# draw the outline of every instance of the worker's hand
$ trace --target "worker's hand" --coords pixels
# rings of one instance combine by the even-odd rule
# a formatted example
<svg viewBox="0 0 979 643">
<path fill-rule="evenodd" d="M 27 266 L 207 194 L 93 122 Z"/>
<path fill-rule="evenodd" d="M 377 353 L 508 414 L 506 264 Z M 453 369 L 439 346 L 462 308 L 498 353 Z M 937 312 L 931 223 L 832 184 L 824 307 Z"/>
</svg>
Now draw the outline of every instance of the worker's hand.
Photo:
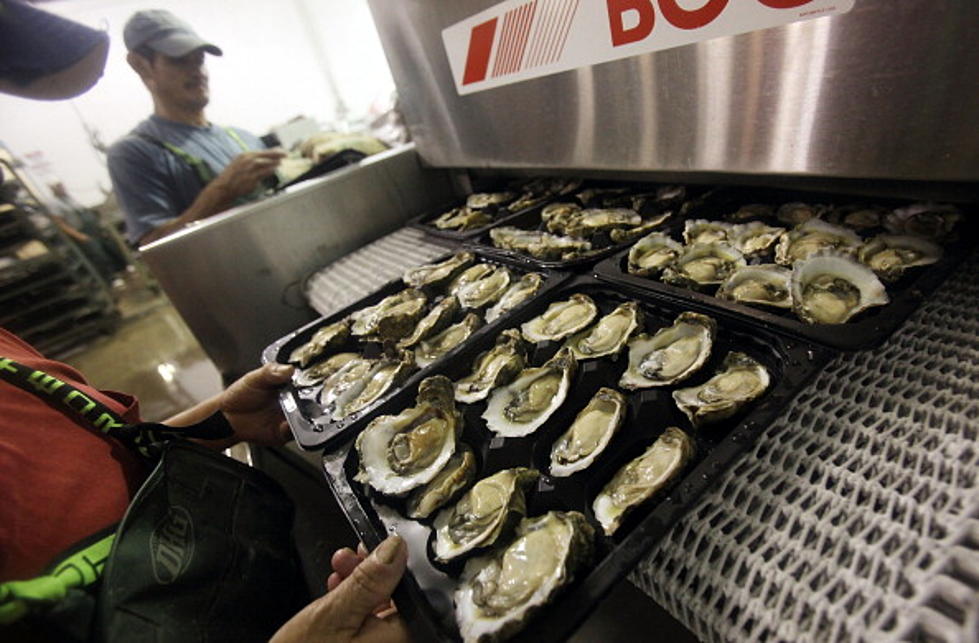
<svg viewBox="0 0 979 643">
<path fill-rule="evenodd" d="M 233 383 L 221 396 L 219 408 L 233 427 L 237 439 L 255 444 L 271 446 L 286 443 L 290 436 L 288 425 L 283 416 L 277 401 L 279 388 L 289 382 L 295 368 L 288 365 L 270 363 L 248 373 Z"/>
<path fill-rule="evenodd" d="M 272 149 L 265 150 L 245 152 L 236 157 L 206 188 L 221 192 L 226 199 L 233 200 L 251 194 L 261 182 L 275 172 L 285 154 L 282 150 Z"/>
<path fill-rule="evenodd" d="M 270 643 L 291 643 L 310 641 L 320 641 L 334 643 L 406 643 L 411 641 L 406 626 L 394 609 L 378 612 L 379 606 L 390 606 L 391 595 L 405 571 L 407 560 L 407 549 L 403 539 L 395 535 L 389 537 L 370 555 L 358 554 L 348 549 L 338 551 L 333 558 L 335 572 L 328 581 L 328 585 L 334 585 L 326 595 L 314 601 L 283 625 L 272 639 Z"/>
</svg>

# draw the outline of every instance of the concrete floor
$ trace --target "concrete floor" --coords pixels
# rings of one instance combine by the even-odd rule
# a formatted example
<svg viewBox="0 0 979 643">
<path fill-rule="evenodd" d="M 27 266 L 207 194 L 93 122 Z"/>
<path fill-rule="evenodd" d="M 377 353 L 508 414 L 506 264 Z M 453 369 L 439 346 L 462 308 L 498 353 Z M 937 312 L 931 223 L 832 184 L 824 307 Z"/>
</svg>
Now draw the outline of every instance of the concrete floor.
<svg viewBox="0 0 979 643">
<path fill-rule="evenodd" d="M 113 335 L 96 339 L 59 359 L 77 367 L 96 387 L 126 392 L 138 396 L 144 420 L 159 421 L 222 390 L 221 376 L 176 311 L 163 296 L 138 285 L 122 291 L 120 301 L 124 321 Z M 627 580 L 622 580 L 600 604 L 572 638 L 571 642 L 661 640 L 676 643 L 697 643 L 694 636 Z M 288 482 L 280 478 L 298 504 L 304 504 L 309 511 L 297 513 L 297 538 L 312 543 L 307 566 L 315 567 L 314 576 L 327 577 L 330 552 L 337 547 L 352 544 L 352 534 L 325 485 L 297 487 L 319 496 L 305 503 Z M 318 455 L 290 449 L 315 469 L 308 478 L 319 478 Z"/>
</svg>

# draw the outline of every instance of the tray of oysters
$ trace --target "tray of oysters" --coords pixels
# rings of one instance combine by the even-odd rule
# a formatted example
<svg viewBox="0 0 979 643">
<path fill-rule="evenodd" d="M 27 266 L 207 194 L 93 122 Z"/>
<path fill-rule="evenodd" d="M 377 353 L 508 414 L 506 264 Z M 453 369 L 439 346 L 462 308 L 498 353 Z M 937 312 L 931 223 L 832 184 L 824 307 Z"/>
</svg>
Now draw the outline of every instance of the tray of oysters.
<svg viewBox="0 0 979 643">
<path fill-rule="evenodd" d="M 320 449 L 364 425 L 372 409 L 402 387 L 412 384 L 442 361 L 451 358 L 467 340 L 498 325 L 506 314 L 560 283 L 568 276 L 548 271 L 537 271 L 462 251 L 407 270 L 401 279 L 393 280 L 371 295 L 332 315 L 323 317 L 276 341 L 263 352 L 263 360 L 295 364 L 296 370 L 291 383 L 280 395 L 280 401 L 298 445 L 306 449 Z"/>
<path fill-rule="evenodd" d="M 800 201 L 798 194 L 759 190 L 753 195 L 744 188 L 735 193 L 742 200 L 717 197 L 670 232 L 654 231 L 595 267 L 599 278 L 637 290 L 681 298 L 709 309 L 724 309 L 844 351 L 868 348 L 883 342 L 966 254 L 970 236 L 959 230 L 963 217 L 958 207 L 950 204 L 893 202 L 887 204 L 860 202 L 850 197 L 807 196 L 824 202 Z"/>
<path fill-rule="evenodd" d="M 461 350 L 388 399 L 353 440 L 324 452 L 323 465 L 328 481 L 358 535 L 371 547 L 394 531 L 405 537 L 409 548 L 408 573 L 394 596 L 417 640 L 473 641 L 520 640 L 564 641 L 598 603 L 773 418 L 831 355 L 825 348 L 762 329 L 736 317 L 703 315 L 668 299 L 633 297 L 591 277 L 575 277 L 513 309 L 499 326 L 467 341 Z"/>
</svg>

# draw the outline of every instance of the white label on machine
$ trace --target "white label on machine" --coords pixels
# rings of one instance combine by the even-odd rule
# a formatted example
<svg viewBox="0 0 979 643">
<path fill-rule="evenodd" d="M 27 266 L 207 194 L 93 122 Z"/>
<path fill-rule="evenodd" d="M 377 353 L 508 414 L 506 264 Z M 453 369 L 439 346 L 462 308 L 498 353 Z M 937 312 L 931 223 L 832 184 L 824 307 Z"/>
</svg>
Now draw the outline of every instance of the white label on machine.
<svg viewBox="0 0 979 643">
<path fill-rule="evenodd" d="M 442 38 L 458 92 L 463 95 L 565 71 L 720 37 L 733 35 L 846 12 L 852 8 L 855 0 L 507 0 L 442 30 Z"/>
</svg>

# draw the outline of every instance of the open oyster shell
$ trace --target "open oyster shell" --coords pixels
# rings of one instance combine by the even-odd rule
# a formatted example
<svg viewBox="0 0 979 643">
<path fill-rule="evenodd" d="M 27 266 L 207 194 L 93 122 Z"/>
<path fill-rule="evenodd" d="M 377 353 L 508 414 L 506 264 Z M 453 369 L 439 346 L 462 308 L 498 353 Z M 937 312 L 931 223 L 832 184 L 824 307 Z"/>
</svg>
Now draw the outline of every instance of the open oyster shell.
<svg viewBox="0 0 979 643">
<path fill-rule="evenodd" d="M 541 211 L 541 219 L 545 226 L 549 231 L 554 232 L 563 229 L 564 222 L 568 220 L 576 213 L 583 209 L 581 206 L 575 203 L 556 202 L 544 206 Z M 552 221 L 554 223 L 552 228 Z"/>
<path fill-rule="evenodd" d="M 576 293 L 566 300 L 551 303 L 544 313 L 521 325 L 522 334 L 527 340 L 535 343 L 560 340 L 583 329 L 593 321 L 598 312 L 597 306 L 591 298 L 584 294 Z"/>
<path fill-rule="evenodd" d="M 444 213 L 431 222 L 437 229 L 464 231 L 481 227 L 492 223 L 494 219 L 488 212 L 470 208 L 466 206 L 462 206 L 451 210 Z"/>
<path fill-rule="evenodd" d="M 398 342 L 398 346 L 404 348 L 411 348 L 423 340 L 428 338 L 448 326 L 461 308 L 458 299 L 453 295 L 448 295 L 432 308 L 416 325 L 409 335 Z"/>
<path fill-rule="evenodd" d="M 654 232 L 637 241 L 629 251 L 627 269 L 629 273 L 641 276 L 656 276 L 664 269 L 675 261 L 683 253 L 683 245 L 660 232 Z"/>
<path fill-rule="evenodd" d="M 733 271 L 747 264 L 740 252 L 731 246 L 723 243 L 712 243 L 710 244 L 697 244 L 686 247 L 681 255 L 670 265 L 665 268 L 662 274 L 662 281 L 677 286 L 695 289 L 701 289 L 722 283 Z"/>
<path fill-rule="evenodd" d="M 309 341 L 292 351 L 288 359 L 289 363 L 295 364 L 303 368 L 314 362 L 318 357 L 344 343 L 350 336 L 351 319 L 347 318 L 319 329 L 315 332 Z"/>
<path fill-rule="evenodd" d="M 407 513 L 408 517 L 419 520 L 427 518 L 440 508 L 453 500 L 476 479 L 476 461 L 472 449 L 466 445 L 460 443 L 460 447 L 436 476 L 428 483 L 412 492 L 407 504 Z"/>
<path fill-rule="evenodd" d="M 563 348 L 542 366 L 524 369 L 513 382 L 492 392 L 482 417 L 486 420 L 487 428 L 495 434 L 505 437 L 520 437 L 530 434 L 543 424 L 565 400 L 576 369 L 576 359 L 569 349 Z"/>
<path fill-rule="evenodd" d="M 725 216 L 728 221 L 735 222 L 740 222 L 749 221 L 762 218 L 771 217 L 775 211 L 773 207 L 767 204 L 747 204 L 741 206 L 735 211 Z"/>
<path fill-rule="evenodd" d="M 439 288 L 448 283 L 463 270 L 473 263 L 475 256 L 469 252 L 460 252 L 443 261 L 409 268 L 403 275 L 403 281 L 411 287 L 420 288 L 426 287 Z"/>
<path fill-rule="evenodd" d="M 438 359 L 466 340 L 477 330 L 482 326 L 482 320 L 476 313 L 469 313 L 461 321 L 446 328 L 434 336 L 420 342 L 415 350 L 415 361 L 419 367 L 424 367 Z"/>
<path fill-rule="evenodd" d="M 470 404 L 485 399 L 493 388 L 509 383 L 519 373 L 524 369 L 526 362 L 526 346 L 520 334 L 516 329 L 507 329 L 499 335 L 493 348 L 480 354 L 473 363 L 472 373 L 455 383 L 455 398 L 457 402 Z"/>
<path fill-rule="evenodd" d="M 437 516 L 433 524 L 435 536 L 433 550 L 438 561 L 447 562 L 459 558 L 479 549 L 493 545 L 501 535 L 508 533 L 519 519 L 526 515 L 526 500 L 523 491 L 539 479 L 539 472 L 533 469 L 519 467 L 500 471 L 478 481 L 451 507 L 442 510 Z"/>
<path fill-rule="evenodd" d="M 672 326 L 663 328 L 651 337 L 643 332 L 629 341 L 629 360 L 628 365 L 618 384 L 628 390 L 671 385 L 683 381 L 699 370 L 709 357 L 716 332 L 716 321 L 705 315 L 688 311 L 679 314 Z"/>
<path fill-rule="evenodd" d="M 811 219 L 783 234 L 776 249 L 775 262 L 782 265 L 790 266 L 796 261 L 802 260 L 815 253 L 828 250 L 834 250 L 846 254 L 855 254 L 862 242 L 862 238 L 855 232 L 847 228 L 831 224 L 819 219 Z"/>
<path fill-rule="evenodd" d="M 858 252 L 858 259 L 873 270 L 876 274 L 886 281 L 892 282 L 898 280 L 908 268 L 927 265 L 935 263 L 942 257 L 943 252 L 942 247 L 927 238 L 911 235 L 889 235 L 881 234 L 865 243 Z"/>
<path fill-rule="evenodd" d="M 731 352 L 725 358 L 718 373 L 705 383 L 699 386 L 675 390 L 672 395 L 679 409 L 687 415 L 694 427 L 698 427 L 725 419 L 735 414 L 748 403 L 761 396 L 768 388 L 771 379 L 765 367 L 745 354 L 738 352 Z"/>
<path fill-rule="evenodd" d="M 629 228 L 617 228 L 613 229 L 609 232 L 609 236 L 613 243 L 630 243 L 649 233 L 660 226 L 672 216 L 673 212 L 670 211 L 643 218 L 637 226 Z"/>
<path fill-rule="evenodd" d="M 375 336 L 381 339 L 399 339 L 407 335 L 423 315 L 427 304 L 427 298 L 422 291 L 412 288 L 407 288 L 386 298 L 377 304 L 360 310 L 350 315 L 352 320 L 351 333 L 356 336 Z"/>
<path fill-rule="evenodd" d="M 495 304 L 488 309 L 485 316 L 488 324 L 503 314 L 513 309 L 536 294 L 542 287 L 544 280 L 543 274 L 535 272 L 525 273 L 518 281 L 511 283 L 506 291 Z"/>
<path fill-rule="evenodd" d="M 798 202 L 787 203 L 778 208 L 776 218 L 782 223 L 793 226 L 797 226 L 806 222 L 812 219 L 817 219 L 823 216 L 826 211 L 826 206 L 809 204 Z"/>
<path fill-rule="evenodd" d="M 875 206 L 850 205 L 835 207 L 824 217 L 828 222 L 838 225 L 842 225 L 858 231 L 870 230 L 881 226 L 887 213 L 885 209 Z"/>
<path fill-rule="evenodd" d="M 490 275 L 494 269 L 494 265 L 483 263 L 478 263 L 468 267 L 460 273 L 449 283 L 448 290 L 448 294 L 456 294 L 463 288 Z"/>
<path fill-rule="evenodd" d="M 885 217 L 884 224 L 886 229 L 893 234 L 922 236 L 930 239 L 941 240 L 948 238 L 962 217 L 961 212 L 954 206 L 946 204 L 922 203 L 917 203 L 903 208 L 896 209 Z"/>
<path fill-rule="evenodd" d="M 470 309 L 478 309 L 489 305 L 501 298 L 511 283 L 512 273 L 505 267 L 499 266 L 494 268 L 483 277 L 462 285 L 454 292 L 463 308 Z"/>
<path fill-rule="evenodd" d="M 360 357 L 358 353 L 346 352 L 333 355 L 305 369 L 295 371 L 293 378 L 294 385 L 298 387 L 307 387 L 316 385 L 335 373 L 352 360 Z"/>
<path fill-rule="evenodd" d="M 883 285 L 871 269 L 847 256 L 826 252 L 817 254 L 795 264 L 791 281 L 793 309 L 800 319 L 809 323 L 839 324 L 844 323 L 859 313 L 871 307 L 889 304 L 889 298 Z"/>
<path fill-rule="evenodd" d="M 703 219 L 687 220 L 684 225 L 683 238 L 686 245 L 721 243 L 729 243 L 729 238 L 732 228 L 731 224 L 719 221 L 711 221 Z"/>
<path fill-rule="evenodd" d="M 668 427 L 664 432 L 644 453 L 621 468 L 597 496 L 593 503 L 593 513 L 607 535 L 613 535 L 629 512 L 650 499 L 680 473 L 695 451 L 693 441 L 685 432 L 676 427 Z"/>
<path fill-rule="evenodd" d="M 431 481 L 446 464 L 455 451 L 457 438 L 462 429 L 462 417 L 455 408 L 451 382 L 442 375 L 424 379 L 419 386 L 416 405 L 397 414 L 376 417 L 357 437 L 355 445 L 359 458 L 360 470 L 355 479 L 386 495 L 400 496 Z"/>
<path fill-rule="evenodd" d="M 618 208 L 596 209 L 592 208 L 578 211 L 565 222 L 562 229 L 556 231 L 572 237 L 589 237 L 599 233 L 610 231 L 617 228 L 625 228 L 637 226 L 642 222 L 642 217 L 636 211 L 626 208 Z"/>
<path fill-rule="evenodd" d="M 507 191 L 502 192 L 488 193 L 475 193 L 468 195 L 466 203 L 466 207 L 476 210 L 487 208 L 491 206 L 504 204 L 513 200 L 516 196 L 513 192 Z"/>
<path fill-rule="evenodd" d="M 573 581 L 576 575 L 592 559 L 594 530 L 581 513 L 552 511 L 542 516 L 523 519 L 517 527 L 514 538 L 509 544 L 490 555 L 471 560 L 467 564 L 455 596 L 456 618 L 463 640 L 467 643 L 504 640 L 519 632 L 535 611 L 552 600 L 559 591 Z"/>
<path fill-rule="evenodd" d="M 527 230 L 510 226 L 502 226 L 490 230 L 490 237 L 495 247 L 512 250 L 526 253 L 541 260 L 558 260 L 573 255 L 582 253 L 592 249 L 592 244 L 587 240 L 552 234 L 543 231 Z"/>
<path fill-rule="evenodd" d="M 567 431 L 559 437 L 552 447 L 550 471 L 553 476 L 565 477 L 590 466 L 608 445 L 612 437 L 622 425 L 626 415 L 627 404 L 623 395 L 613 389 L 602 387 L 577 416 Z"/>
<path fill-rule="evenodd" d="M 729 276 L 717 291 L 716 297 L 749 304 L 756 304 L 782 308 L 792 308 L 791 285 L 792 270 L 776 264 L 758 264 L 741 267 Z"/>
<path fill-rule="evenodd" d="M 405 380 L 409 374 L 415 370 L 414 356 L 411 351 L 397 351 L 376 361 L 365 377 L 354 382 L 336 397 L 332 418 L 336 421 L 344 418 L 368 407 L 393 387 Z"/>
<path fill-rule="evenodd" d="M 333 405 L 337 399 L 349 389 L 360 386 L 362 382 L 372 370 L 376 364 L 376 360 L 366 358 L 358 356 L 349 360 L 340 368 L 324 380 L 319 396 L 320 404 L 325 407 Z"/>
<path fill-rule="evenodd" d="M 786 229 L 775 226 L 770 226 L 758 220 L 747 223 L 735 225 L 730 229 L 729 242 L 747 258 L 757 257 L 767 254 L 778 241 Z"/>
<path fill-rule="evenodd" d="M 626 344 L 629 338 L 643 323 L 643 315 L 636 302 L 629 301 L 620 305 L 610 313 L 599 320 L 596 324 L 577 333 L 569 338 L 565 344 L 579 360 L 590 359 L 612 355 L 617 355 Z"/>
</svg>

